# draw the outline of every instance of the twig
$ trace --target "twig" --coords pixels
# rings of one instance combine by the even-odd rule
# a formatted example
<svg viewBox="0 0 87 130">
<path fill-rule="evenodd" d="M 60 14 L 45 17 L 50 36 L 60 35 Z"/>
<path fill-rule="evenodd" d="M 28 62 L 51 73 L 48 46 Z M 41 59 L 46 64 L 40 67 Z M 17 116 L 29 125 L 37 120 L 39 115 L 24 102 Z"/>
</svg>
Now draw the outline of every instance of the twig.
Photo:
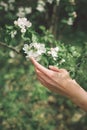
<svg viewBox="0 0 87 130">
<path fill-rule="evenodd" d="M 0 46 L 3 46 L 4 47 L 12 50 L 18 54 L 20 54 L 20 51 L 19 51 L 12 47 L 7 45 L 6 43 L 0 42 Z"/>
</svg>

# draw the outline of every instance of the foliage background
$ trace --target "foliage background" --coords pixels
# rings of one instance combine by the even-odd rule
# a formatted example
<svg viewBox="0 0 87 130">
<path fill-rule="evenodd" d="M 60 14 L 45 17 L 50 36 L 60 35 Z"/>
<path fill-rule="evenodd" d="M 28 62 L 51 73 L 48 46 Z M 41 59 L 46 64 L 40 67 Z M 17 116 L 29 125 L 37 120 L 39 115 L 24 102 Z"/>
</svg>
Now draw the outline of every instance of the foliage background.
<svg viewBox="0 0 87 130">
<path fill-rule="evenodd" d="M 12 39 L 9 35 L 8 29 L 6 29 L 6 25 L 13 25 L 13 21 L 18 18 L 17 14 L 20 7 L 32 7 L 32 13 L 24 15 L 33 23 L 33 27 L 35 31 L 42 35 L 42 39 L 47 43 L 52 44 L 56 41 L 60 42 L 61 44 L 64 43 L 64 45 L 75 46 L 78 52 L 82 55 L 75 61 L 69 60 L 66 68 L 74 66 L 75 73 L 74 77 L 81 86 L 87 91 L 87 71 L 86 73 L 87 67 L 87 38 L 86 34 L 87 30 L 87 17 L 86 13 L 87 7 L 87 0 L 79 0 L 73 1 L 65 0 L 61 0 L 59 5 L 56 5 L 56 1 L 54 0 L 52 4 L 48 4 L 50 3 L 45 1 L 45 11 L 40 12 L 36 9 L 38 0 L 25 0 L 27 1 L 22 0 L 18 1 L 16 0 L 12 2 L 9 0 L 0 0 L 0 17 L 1 15 L 0 21 L 0 130 L 36 130 L 75 130 L 79 129 L 83 130 L 87 130 L 87 114 L 75 105 L 68 99 L 52 92 L 51 92 L 45 88 L 37 81 L 33 66 L 30 62 L 25 60 L 24 53 L 18 54 L 8 47 L 9 45 L 13 48 L 20 49 L 23 41 L 19 35 Z M 68 14 L 72 11 L 76 11 L 77 15 L 74 21 L 73 25 L 70 26 L 66 24 L 66 19 L 68 18 Z M 1 2 L 5 2 L 4 6 Z M 3 46 L 1 43 L 5 43 Z M 71 51 L 68 49 L 67 47 L 67 51 Z M 42 25 L 42 30 L 40 29 Z"/>
</svg>

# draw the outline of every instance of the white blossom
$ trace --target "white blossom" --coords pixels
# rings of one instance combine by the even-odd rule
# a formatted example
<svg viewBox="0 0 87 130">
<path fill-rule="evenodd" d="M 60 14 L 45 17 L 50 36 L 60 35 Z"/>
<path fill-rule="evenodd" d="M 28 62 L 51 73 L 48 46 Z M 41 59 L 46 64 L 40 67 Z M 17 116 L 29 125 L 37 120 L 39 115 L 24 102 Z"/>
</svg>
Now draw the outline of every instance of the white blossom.
<svg viewBox="0 0 87 130">
<path fill-rule="evenodd" d="M 32 13 L 32 8 L 30 7 L 25 7 L 25 11 L 27 15 L 28 14 Z"/>
<path fill-rule="evenodd" d="M 26 28 L 24 27 L 25 28 L 21 28 L 21 33 L 25 33 L 26 32 Z"/>
<path fill-rule="evenodd" d="M 52 4 L 54 0 L 48 0 L 46 1 L 50 4 Z M 59 5 L 60 0 L 56 0 L 56 4 Z"/>
<path fill-rule="evenodd" d="M 9 0 L 8 3 L 6 3 L 2 1 L 0 2 L 0 6 L 2 6 L 3 7 L 5 11 L 12 10 L 14 10 L 13 2 L 16 2 L 13 0 Z"/>
<path fill-rule="evenodd" d="M 50 52 L 49 50 L 47 53 L 52 56 L 55 61 L 58 56 L 59 47 L 54 47 L 56 48 L 50 48 Z"/>
<path fill-rule="evenodd" d="M 13 4 L 10 3 L 9 5 L 9 9 L 12 10 L 14 10 L 14 8 Z"/>
<path fill-rule="evenodd" d="M 0 4 L 3 8 L 4 6 L 5 11 L 8 11 L 9 6 L 8 5 L 8 4 L 2 1 L 1 0 Z"/>
<path fill-rule="evenodd" d="M 14 51 L 10 51 L 9 54 L 12 59 L 13 57 L 14 59 L 15 55 Z"/>
<path fill-rule="evenodd" d="M 65 61 L 65 59 L 61 59 L 60 64 L 64 63 Z"/>
<path fill-rule="evenodd" d="M 30 7 L 24 7 L 26 8 L 22 7 L 19 7 L 18 9 L 17 16 L 20 17 L 25 17 L 27 15 L 25 14 L 30 14 L 32 12 L 32 8 Z"/>
<path fill-rule="evenodd" d="M 31 27 L 32 25 L 32 23 L 31 22 L 26 19 L 28 18 L 23 17 L 25 18 L 18 18 L 18 20 L 13 22 L 15 23 L 14 24 L 20 28 L 22 33 L 25 33 L 27 28 Z"/>
<path fill-rule="evenodd" d="M 38 0 L 37 6 L 36 9 L 41 12 L 44 12 L 45 10 L 45 2 L 42 0 Z"/>
<path fill-rule="evenodd" d="M 70 17 L 67 22 L 68 25 L 73 25 L 73 19 Z"/>
<path fill-rule="evenodd" d="M 24 45 L 23 49 L 25 54 L 27 54 L 26 57 L 27 58 L 34 57 L 37 61 L 40 60 L 41 55 L 45 53 L 46 53 L 46 49 L 44 44 L 40 43 L 31 43 L 30 45 L 26 44 Z"/>
<path fill-rule="evenodd" d="M 75 18 L 77 17 L 77 14 L 74 10 L 71 15 Z"/>
<path fill-rule="evenodd" d="M 14 38 L 17 33 L 17 31 L 15 30 L 13 31 L 11 31 L 11 38 Z"/>
<path fill-rule="evenodd" d="M 47 0 L 48 3 L 52 4 L 53 2 L 53 0 Z"/>
<path fill-rule="evenodd" d="M 16 15 L 21 18 L 24 17 L 25 17 L 25 12 L 19 11 L 18 11 Z"/>
<path fill-rule="evenodd" d="M 22 7 L 20 7 L 17 9 L 21 12 L 24 11 L 24 7 L 20 6 Z"/>
</svg>

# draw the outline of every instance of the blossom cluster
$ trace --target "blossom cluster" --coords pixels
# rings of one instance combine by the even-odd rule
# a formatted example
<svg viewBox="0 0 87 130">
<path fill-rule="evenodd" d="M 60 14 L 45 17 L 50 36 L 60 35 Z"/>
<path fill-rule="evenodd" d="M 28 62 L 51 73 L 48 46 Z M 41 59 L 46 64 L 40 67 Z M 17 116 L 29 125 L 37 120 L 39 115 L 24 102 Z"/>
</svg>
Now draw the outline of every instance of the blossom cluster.
<svg viewBox="0 0 87 130">
<path fill-rule="evenodd" d="M 31 43 L 30 45 L 26 44 L 25 43 L 23 48 L 25 55 L 26 53 L 26 58 L 30 59 L 28 58 L 33 57 L 38 61 L 39 61 L 41 57 L 41 55 L 46 53 L 46 49 L 44 44 L 40 43 Z"/>
<path fill-rule="evenodd" d="M 45 43 L 37 42 L 37 41 L 35 37 L 38 37 L 36 36 L 34 37 L 34 34 L 33 35 L 31 30 L 32 39 L 34 37 L 34 40 L 31 39 L 28 43 L 24 44 L 24 46 L 23 46 L 23 50 L 25 54 L 27 59 L 29 59 L 30 57 L 34 57 L 38 61 L 41 60 L 41 58 L 43 56 L 49 57 L 55 61 L 57 60 L 59 51 L 60 52 L 60 48 L 57 46 L 57 47 L 50 47 L 50 46 L 49 47 L 46 47 Z M 20 28 L 21 33 L 25 34 L 26 33 L 26 29 L 29 29 L 30 30 L 30 27 L 31 27 L 32 23 L 29 20 L 27 20 L 27 18 L 24 17 L 24 18 L 18 18 L 17 20 L 14 21 L 14 25 L 17 26 L 18 28 Z M 17 30 L 16 29 L 12 31 L 11 32 L 10 35 L 11 35 L 11 38 L 14 38 L 17 33 Z M 29 37 L 29 36 L 28 36 Z M 39 40 L 38 41 L 39 41 Z"/>
<path fill-rule="evenodd" d="M 18 10 L 17 15 L 16 13 L 17 16 L 22 18 L 23 17 L 24 17 L 28 14 L 32 13 L 32 7 L 19 7 Z"/>
<path fill-rule="evenodd" d="M 45 0 L 47 1 L 42 0 L 38 0 L 37 2 L 37 6 L 36 9 L 40 12 L 45 12 L 45 8 L 46 2 L 49 2 L 47 3 L 52 4 L 54 0 Z M 60 0 L 55 0 L 56 4 L 59 5 Z"/>
<path fill-rule="evenodd" d="M 20 28 L 21 29 L 21 33 L 25 33 L 27 29 L 28 28 L 32 26 L 32 23 L 31 22 L 26 19 L 28 18 L 23 17 L 25 18 L 18 18 L 18 20 L 14 21 L 14 24 Z"/>
<path fill-rule="evenodd" d="M 17 31 L 15 30 L 13 30 L 10 32 L 11 38 L 14 38 L 17 33 Z"/>
<path fill-rule="evenodd" d="M 0 2 L 0 6 L 2 6 L 3 7 L 5 11 L 12 10 L 14 10 L 14 5 L 13 5 L 15 1 L 16 0 L 8 0 L 8 3 L 7 3 L 3 1 Z"/>
<path fill-rule="evenodd" d="M 56 48 L 49 48 L 51 49 L 47 52 L 49 56 L 50 54 L 53 58 L 53 61 L 54 59 L 55 61 L 58 56 L 59 47 L 54 47 Z"/>
<path fill-rule="evenodd" d="M 44 12 L 45 10 L 45 2 L 42 0 L 38 0 L 36 9 L 40 12 Z"/>
<path fill-rule="evenodd" d="M 56 60 L 57 56 L 58 58 L 58 54 L 59 48 L 58 47 L 52 48 L 50 48 L 47 52 L 46 46 L 45 48 L 45 44 L 41 43 L 30 43 L 32 44 L 27 45 L 29 44 L 24 44 L 24 45 L 23 49 L 25 54 L 26 54 L 26 58 L 29 59 L 30 57 L 34 57 L 37 61 L 41 60 L 41 57 L 43 54 L 51 56 L 53 59 L 54 60 Z"/>
<path fill-rule="evenodd" d="M 53 60 L 56 60 L 57 56 L 58 58 L 59 47 L 52 47 L 46 48 L 45 43 L 40 43 L 35 41 L 35 38 L 34 41 L 28 44 L 24 44 L 23 49 L 24 53 L 26 54 L 26 58 L 29 59 L 30 57 L 34 57 L 38 62 L 40 60 L 42 55 L 43 55 L 47 56 L 52 57 Z M 29 29 L 32 25 L 32 23 L 31 22 L 26 19 L 28 18 L 23 17 L 25 18 L 18 18 L 18 19 L 14 21 L 14 25 L 20 28 L 21 29 L 21 33 L 25 34 L 27 29 Z M 10 34 L 12 39 L 13 38 L 14 38 L 17 33 L 17 30 L 13 30 L 13 32 L 12 30 Z"/>
<path fill-rule="evenodd" d="M 24 39 L 26 39 L 25 35 L 26 36 L 28 37 L 26 38 L 30 40 L 26 42 L 23 46 L 23 50 L 27 59 L 31 58 L 29 57 L 34 57 L 37 61 L 41 60 L 42 57 L 48 58 L 53 60 L 51 61 L 56 61 L 60 57 L 59 55 L 61 51 L 60 52 L 60 47 L 58 46 L 54 46 L 56 45 L 52 46 L 54 47 L 46 46 L 46 44 L 43 40 L 43 42 L 39 42 L 39 36 L 38 36 L 32 33 L 35 33 L 35 31 L 29 28 L 33 25 L 32 24 L 29 20 L 26 20 L 28 19 L 24 17 L 22 18 L 18 18 L 18 19 L 14 21 L 14 26 L 15 24 L 16 28 L 10 32 L 10 34 L 11 38 L 15 38 L 15 34 L 16 36 L 20 27 L 20 29 L 21 35 L 24 41 Z M 63 62 L 61 57 L 61 63 L 65 62 L 64 61 L 63 59 Z M 31 34 L 31 37 L 29 37 L 29 34 Z M 25 31 L 28 30 L 27 32 Z"/>
<path fill-rule="evenodd" d="M 77 16 L 77 14 L 74 10 L 72 13 L 69 13 L 69 17 L 67 21 L 68 26 L 69 25 L 73 25 L 74 20 Z"/>
<path fill-rule="evenodd" d="M 63 24 L 64 23 L 65 23 L 70 26 L 73 25 L 74 21 L 77 16 L 77 15 L 74 8 L 73 7 L 74 7 L 76 3 L 75 0 L 70 0 L 66 1 L 69 2 L 72 7 L 70 10 L 68 10 L 67 14 L 68 12 L 68 18 L 65 18 L 61 20 Z M 53 4 L 54 1 L 58 7 L 60 3 L 60 0 L 37 0 L 37 3 L 35 4 L 37 4 L 35 8 L 35 9 L 41 13 L 45 12 L 46 14 L 46 5 L 47 3 L 52 4 Z M 20 5 L 16 10 L 16 12 L 15 16 L 20 17 L 20 18 L 27 17 L 27 14 L 29 16 L 33 11 L 33 7 L 28 4 L 30 6 L 26 6 L 24 7 Z M 17 1 L 13 0 L 9 0 L 5 2 L 3 1 L 0 2 L 0 7 L 4 9 L 6 11 L 14 11 L 15 9 L 15 4 L 13 4 Z M 21 29 L 22 34 L 24 32 L 26 32 L 26 27 L 22 28 Z"/>
</svg>

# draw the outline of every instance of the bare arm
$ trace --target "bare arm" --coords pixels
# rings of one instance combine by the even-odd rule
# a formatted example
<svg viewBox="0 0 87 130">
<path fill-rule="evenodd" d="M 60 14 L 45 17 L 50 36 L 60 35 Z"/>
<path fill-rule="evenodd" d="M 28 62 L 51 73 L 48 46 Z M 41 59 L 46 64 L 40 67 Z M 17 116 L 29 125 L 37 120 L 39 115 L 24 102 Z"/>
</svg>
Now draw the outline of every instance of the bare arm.
<svg viewBox="0 0 87 130">
<path fill-rule="evenodd" d="M 68 72 L 64 69 L 59 69 L 56 67 L 52 66 L 48 67 L 50 68 L 48 69 L 44 67 L 34 60 L 34 58 L 31 58 L 31 60 L 34 65 L 38 80 L 39 80 L 41 84 L 42 84 L 46 87 L 52 91 L 60 94 L 67 97 L 77 105 L 83 109 L 83 110 L 87 111 L 87 93 L 74 79 L 73 81 L 71 77 L 70 77 Z"/>
</svg>

